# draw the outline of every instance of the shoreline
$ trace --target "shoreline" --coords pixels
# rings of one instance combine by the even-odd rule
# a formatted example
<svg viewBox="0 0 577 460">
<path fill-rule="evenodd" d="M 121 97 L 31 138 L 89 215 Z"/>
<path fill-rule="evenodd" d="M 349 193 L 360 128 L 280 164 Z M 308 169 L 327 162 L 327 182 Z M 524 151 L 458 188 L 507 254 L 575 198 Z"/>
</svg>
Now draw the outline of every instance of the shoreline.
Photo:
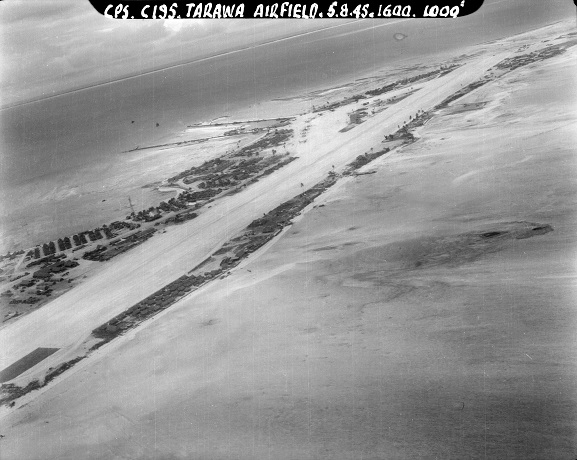
<svg viewBox="0 0 577 460">
<path fill-rule="evenodd" d="M 423 125 L 434 116 L 428 112 L 423 112 L 402 127 L 397 130 L 394 134 L 385 136 L 387 141 L 401 141 L 401 147 L 411 143 L 416 140 L 411 133 L 411 131 Z M 456 93 L 449 96 L 440 102 L 433 108 L 433 112 L 444 108 L 451 102 L 464 96 L 488 82 L 499 78 L 508 72 L 507 66 L 512 66 L 514 71 L 515 66 L 520 60 L 515 60 L 505 61 L 499 60 L 499 63 L 506 61 L 507 65 L 497 64 L 496 69 L 500 65 L 505 67 L 505 72 L 488 80 L 479 80 L 479 83 L 474 82 Z M 389 149 L 386 148 L 382 151 L 373 153 L 367 152 L 364 158 L 359 157 L 348 165 L 347 174 L 348 175 L 386 153 L 389 153 Z M 114 335 L 118 330 L 116 324 L 121 320 L 116 320 L 116 322 L 110 326 Z M 138 308 L 138 303 L 136 307 L 131 307 L 120 315 L 125 315 L 130 314 L 131 309 Z M 238 259 L 231 264 L 229 268 L 234 268 L 242 259 Z M 64 366 L 64 370 L 68 369 L 68 364 L 64 363 L 57 370 Z M 220 275 L 221 271 L 213 275 L 209 280 Z M 163 309 L 171 306 L 172 302 L 166 305 L 163 305 Z M 536 60 L 541 60 L 542 55 L 536 55 Z M 545 58 L 553 56 L 554 54 L 548 54 Z M 145 315 L 144 321 L 150 318 Z M 527 64 L 522 57 L 521 62 Z M 293 222 L 289 220 L 288 226 Z M 156 313 L 151 312 L 153 317 Z M 106 333 L 103 337 L 107 339 Z M 106 323 L 103 327 L 111 323 Z M 331 185 L 336 181 L 337 176 L 335 176 L 335 181 Z M 368 174 L 366 172 L 359 174 Z M 248 256 L 250 252 L 244 255 Z M 73 360 L 73 364 L 77 361 Z M 140 321 L 135 324 L 140 324 Z M 135 327 L 130 325 L 130 328 Z M 111 339 L 109 338 L 104 343 Z M 265 243 L 269 241 L 267 239 Z M 11 398 L 8 402 L 12 400 Z"/>
<path fill-rule="evenodd" d="M 385 136 L 385 141 L 392 142 L 395 148 L 398 141 L 403 145 L 416 141 L 411 132 L 423 125 L 431 119 L 436 111 L 443 109 L 451 103 L 490 82 L 500 78 L 517 68 L 526 66 L 539 61 L 553 57 L 563 52 L 569 47 L 575 45 L 576 40 L 570 38 L 572 34 L 568 34 L 569 39 L 559 44 L 538 47 L 537 51 L 525 48 L 518 50 L 516 54 L 514 53 L 499 55 L 494 64 L 488 69 L 482 78 L 471 82 L 466 86 L 443 99 L 428 111 L 417 111 L 415 117 L 409 116 L 407 121 L 405 121 L 403 127 L 399 126 L 396 132 Z M 148 225 L 134 232 L 137 229 L 142 225 L 138 222 L 146 223 L 156 221 L 161 215 L 162 211 L 169 212 L 167 216 L 162 219 L 168 226 L 172 223 L 180 223 L 183 221 L 196 218 L 198 214 L 194 212 L 187 211 L 187 209 L 197 210 L 213 202 L 215 199 L 207 188 L 208 195 L 203 199 L 209 199 L 202 204 L 196 203 L 191 209 L 189 204 L 180 206 L 174 198 L 170 200 L 167 209 L 156 208 L 156 215 L 148 218 L 148 214 L 143 214 L 141 220 L 133 211 L 132 218 L 134 222 L 126 225 L 135 225 L 135 228 L 130 227 L 130 232 L 125 234 L 121 234 L 122 238 L 119 240 L 113 240 L 112 245 L 119 243 L 122 245 L 118 248 L 111 248 L 109 251 L 105 246 L 97 245 L 95 250 L 86 240 L 79 241 L 83 237 L 82 233 L 75 243 L 77 247 L 84 242 L 83 247 L 86 247 L 82 254 L 82 258 L 97 261 L 105 261 L 122 253 L 130 249 L 136 245 L 144 243 L 147 239 L 153 236 L 160 221 L 154 223 L 154 226 Z M 355 87 L 358 96 L 347 96 L 341 101 L 325 104 L 325 106 L 319 106 L 316 110 L 313 106 L 310 116 L 318 117 L 333 111 L 342 107 L 347 109 L 352 104 L 359 105 L 362 100 L 368 97 L 373 101 L 380 100 L 375 98 L 392 91 L 400 87 L 409 89 L 409 86 L 415 81 L 424 80 L 424 85 L 431 84 L 437 79 L 441 78 L 447 75 L 450 77 L 459 67 L 454 64 L 450 64 L 443 69 L 442 65 L 440 69 L 431 71 L 426 67 L 419 67 L 414 77 L 406 78 L 395 83 L 382 86 L 381 80 L 376 80 L 372 82 L 372 90 L 365 89 L 360 91 Z M 271 136 L 271 129 L 275 129 L 271 139 L 275 139 L 276 135 L 284 131 L 278 129 L 287 125 L 292 128 L 286 132 L 293 133 L 297 118 L 273 118 L 274 124 L 264 129 L 268 133 L 263 137 L 259 138 L 252 144 L 240 148 L 239 153 L 229 153 L 233 158 L 246 152 L 246 155 L 250 156 L 256 148 L 270 149 L 280 143 L 286 142 L 286 138 L 281 137 L 277 140 L 267 141 L 267 136 Z M 178 183 L 183 177 L 187 178 L 186 174 L 190 174 L 196 170 L 203 171 L 204 165 L 200 168 L 193 168 L 188 172 L 183 173 L 165 181 L 167 185 L 177 186 L 182 190 L 177 196 L 180 203 L 181 196 L 185 195 L 185 200 L 191 192 L 190 186 L 188 192 L 182 185 Z M 374 153 L 368 151 L 364 157 L 359 156 L 356 160 L 349 164 L 349 168 L 357 169 L 372 161 L 384 153 L 387 153 L 389 149 L 385 147 L 385 150 Z M 44 268 L 34 274 L 34 279 L 43 270 L 47 270 L 57 266 L 60 262 L 55 265 L 50 257 L 56 254 L 55 247 L 52 241 L 52 249 L 47 253 L 47 248 L 46 243 L 44 246 L 45 258 L 49 258 L 48 265 L 44 264 Z M 251 179 L 247 182 L 233 183 L 231 187 L 221 196 L 238 193 L 241 189 L 245 187 L 250 183 L 254 183 L 256 179 Z M 420 98 L 419 92 L 415 92 L 411 86 L 409 93 L 396 98 L 392 106 L 406 99 Z M 344 129 L 340 130 L 343 134 L 350 130 L 369 122 L 363 118 L 358 118 L 356 122 L 348 124 Z M 9 312 L 6 316 L 13 320 L 10 324 L 4 325 L 0 330 L 1 331 L 11 324 L 16 324 L 26 317 L 20 313 L 14 314 Z M 22 265 L 27 260 L 31 260 L 31 250 L 24 259 L 20 259 L 14 270 L 14 274 L 18 273 L 16 268 Z M 94 232 L 90 233 L 90 239 L 97 242 L 102 236 L 99 229 Z M 365 115 L 370 120 L 374 117 L 378 117 L 382 109 L 376 110 L 373 108 L 371 113 Z M 118 236 L 118 233 L 113 233 L 104 226 L 103 230 L 108 239 Z M 67 244 L 67 249 L 71 249 L 71 243 L 60 239 L 58 243 L 60 250 L 64 249 L 64 245 Z M 218 187 L 226 180 L 226 176 L 220 175 L 214 184 Z M 26 274 L 12 276 L 15 282 L 23 278 Z M 309 125 L 305 123 L 303 131 L 302 129 L 303 136 L 307 135 Z M 56 295 L 62 295 L 70 291 L 74 286 L 67 287 L 65 290 Z M 184 213 L 177 213 L 172 217 L 173 213 L 168 211 L 177 211 L 184 208 Z M 39 253 L 36 249 L 36 260 L 42 261 L 39 257 Z M 60 277 L 60 281 L 69 282 L 67 278 Z M 271 119 L 259 119 L 258 122 L 267 121 L 271 121 Z M 220 195 L 223 189 L 219 188 L 216 194 Z M 203 194 L 205 192 L 195 192 L 191 195 Z M 187 215 L 179 220 L 179 214 Z M 63 272 L 68 266 L 63 265 L 64 269 L 58 269 Z M 272 148 L 273 159 L 276 152 Z M 223 158 L 227 158 L 227 154 L 218 161 L 221 162 Z M 211 170 L 207 168 L 206 172 L 200 174 L 205 174 Z M 165 233 L 164 227 L 158 227 Z M 205 165 L 212 165 L 211 160 Z M 475 105 L 475 109 L 483 108 Z M 80 252 L 75 260 L 79 260 Z M 369 104 L 369 102 L 363 103 L 362 106 Z M 107 251 L 111 252 L 110 256 L 107 255 Z M 232 122 L 225 122 L 226 126 Z M 20 281 L 20 285 L 27 281 Z M 32 283 L 32 290 L 36 289 Z M 52 293 L 51 289 L 45 292 Z M 240 121 L 235 123 L 248 123 Z M 275 170 L 270 169 L 269 174 Z M 23 256 L 20 252 L 17 256 Z M 78 265 L 76 261 L 71 263 Z M 349 90 L 349 87 L 342 87 Z"/>
<path fill-rule="evenodd" d="M 42 214 L 41 218 L 26 219 L 24 212 L 15 209 L 6 214 L 6 219 L 19 224 L 7 225 L 3 244 L 5 251 L 13 251 L 14 246 L 21 248 L 30 244 L 40 242 L 34 235 L 42 228 L 49 228 L 55 226 L 53 215 L 46 215 Z M 90 186 L 87 190 L 83 190 L 84 185 L 74 190 L 70 191 L 72 199 L 70 201 L 71 206 L 84 206 L 89 205 L 91 209 L 91 216 L 100 213 L 112 214 L 112 210 L 103 205 L 99 207 L 96 202 L 93 202 L 96 197 L 102 197 L 99 201 L 106 200 L 107 203 L 118 194 L 111 183 L 111 193 L 103 193 L 94 183 L 94 187 Z M 42 213 L 42 208 L 34 205 L 39 200 L 46 196 L 53 196 L 52 190 L 47 190 L 32 203 L 27 203 L 27 200 L 19 197 L 18 195 L 24 197 L 30 194 L 23 185 L 15 188 L 9 192 L 17 195 L 14 198 L 18 201 L 22 201 L 22 206 L 26 207 L 30 206 L 34 213 Z M 402 63 L 406 61 L 415 61 L 416 58 L 408 56 L 399 61 L 396 61 L 392 64 L 377 68 L 371 69 L 364 69 L 359 75 L 355 75 L 355 79 L 365 76 L 377 79 L 385 77 L 381 72 L 383 70 L 396 68 L 403 65 Z M 351 84 L 351 80 L 347 77 L 342 78 L 329 82 L 329 88 L 333 88 L 342 83 Z M 84 177 L 88 171 L 73 175 L 78 176 L 77 180 L 79 184 L 89 183 L 93 180 L 89 177 Z M 499 38 L 476 44 L 467 45 L 466 50 L 484 47 L 486 44 L 496 40 L 502 40 L 505 38 Z M 260 110 L 261 105 L 260 101 L 253 107 L 252 112 L 243 113 L 241 118 L 247 119 L 251 119 L 255 110 Z M 75 212 L 74 217 L 75 221 L 84 220 L 89 220 L 88 215 L 83 215 L 79 212 Z M 311 91 L 322 90 L 327 90 L 326 83 L 320 82 L 314 88 L 310 88 Z M 438 56 L 450 55 L 455 56 L 455 54 L 447 50 L 426 59 L 437 59 Z M 27 240 L 35 240 L 26 244 L 22 244 L 22 235 L 26 235 Z M 545 28 L 553 26 L 561 21 L 553 21 L 546 24 Z M 41 188 L 45 185 L 43 181 L 38 178 L 35 180 Z M 294 96 L 303 95 L 303 90 L 295 90 Z M 520 32 L 516 35 L 520 36 L 529 34 L 533 31 L 527 32 Z M 64 212 L 63 207 L 59 207 L 58 212 L 61 216 Z M 49 238 L 58 237 L 61 235 L 50 235 Z M 127 193 L 122 193 L 125 201 Z M 222 115 L 230 116 L 232 114 L 227 113 Z M 242 110 L 237 107 L 233 111 Z M 270 106 L 265 109 L 270 111 Z M 59 199 L 54 193 L 55 199 Z M 111 164 L 109 168 L 115 167 Z"/>
</svg>

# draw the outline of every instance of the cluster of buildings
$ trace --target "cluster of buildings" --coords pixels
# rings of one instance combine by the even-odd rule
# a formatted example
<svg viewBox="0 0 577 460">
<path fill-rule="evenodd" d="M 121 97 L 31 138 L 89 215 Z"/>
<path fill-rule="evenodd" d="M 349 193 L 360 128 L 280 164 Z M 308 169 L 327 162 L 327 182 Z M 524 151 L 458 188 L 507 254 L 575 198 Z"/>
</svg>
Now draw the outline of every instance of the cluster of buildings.
<svg viewBox="0 0 577 460">
<path fill-rule="evenodd" d="M 196 184 L 197 190 L 185 190 L 176 197 L 161 203 L 157 206 L 129 215 L 127 219 L 147 222 L 159 219 L 163 213 L 178 212 L 187 208 L 193 204 L 197 210 L 200 201 L 209 200 L 227 190 L 240 186 L 243 182 L 253 180 L 257 177 L 269 174 L 293 160 L 288 154 L 278 156 L 273 148 L 271 155 L 259 155 L 264 149 L 278 146 L 290 138 L 294 132 L 289 129 L 275 129 L 256 142 L 240 149 L 228 158 L 216 158 L 205 162 L 199 166 L 190 168 L 170 178 L 168 183 L 175 183 L 181 180 L 186 185 Z M 177 217 L 173 221 L 182 221 L 185 216 Z"/>
<path fill-rule="evenodd" d="M 115 221 L 108 225 L 103 225 L 102 229 L 107 239 L 111 239 L 117 236 L 121 231 L 126 230 L 130 231 L 139 228 L 141 224 L 130 223 L 132 222 Z"/>
<path fill-rule="evenodd" d="M 24 250 L 18 250 L 20 251 L 11 252 L 7 252 L 9 253 L 0 256 L 0 262 L 4 261 L 5 259 L 12 260 L 23 254 L 24 254 Z"/>
<path fill-rule="evenodd" d="M 109 260 L 118 255 L 142 243 L 153 236 L 156 231 L 153 227 L 142 231 L 140 230 L 126 237 L 111 243 L 109 247 L 100 245 L 92 251 L 87 251 L 83 254 L 82 258 L 86 260 L 97 261 L 103 262 Z"/>
<path fill-rule="evenodd" d="M 100 345 L 113 338 L 122 332 L 130 328 L 160 311 L 166 309 L 177 300 L 206 282 L 207 281 L 214 278 L 220 274 L 222 270 L 215 270 L 200 276 L 189 276 L 185 275 L 179 278 L 118 315 L 114 318 L 93 331 L 94 337 L 106 339 Z"/>
<path fill-rule="evenodd" d="M 80 265 L 75 261 L 66 259 L 66 250 L 73 252 L 83 250 L 82 259 L 103 262 L 125 252 L 151 238 L 157 229 L 150 227 L 143 230 L 136 230 L 142 225 L 136 221 L 151 222 L 170 212 L 163 224 L 178 224 L 196 218 L 198 214 L 194 212 L 204 204 L 223 192 L 257 180 L 296 159 L 287 154 L 277 154 L 273 147 L 280 145 L 292 136 L 293 131 L 289 129 L 273 129 L 256 142 L 239 150 L 228 157 L 210 160 L 197 167 L 191 168 L 176 176 L 172 180 L 184 179 L 190 183 L 197 182 L 200 190 L 185 190 L 176 197 L 162 202 L 157 206 L 129 215 L 126 221 L 116 221 L 91 230 L 85 231 L 37 246 L 26 253 L 27 268 L 41 266 L 20 288 L 16 294 L 23 293 L 28 289 L 36 290 L 38 295 L 51 296 L 53 291 L 53 285 L 59 281 L 71 282 L 71 279 L 64 279 L 70 269 Z M 247 253 L 255 250 L 275 235 L 276 227 L 269 226 L 260 230 L 262 235 L 254 236 L 237 255 L 231 255 L 216 269 L 198 276 L 205 277 L 217 276 L 223 268 L 233 266 Z M 21 295 L 16 295 L 10 291 L 3 297 L 9 297 L 12 303 L 34 303 L 40 300 L 36 297 L 23 299 Z M 110 244 L 99 244 L 89 248 L 90 243 L 98 242 L 106 238 Z M 46 284 L 43 288 L 34 287 L 37 282 Z M 261 151 L 267 148 L 272 148 L 272 152 L 265 154 Z M 121 234 L 127 231 L 132 233 L 122 239 Z M 17 257 L 18 253 L 9 254 L 10 259 Z M 53 276 L 57 274 L 62 274 L 57 281 Z M 31 275 L 27 271 L 19 277 Z"/>
<path fill-rule="evenodd" d="M 62 260 L 54 263 L 47 264 L 43 268 L 33 273 L 33 278 L 39 279 L 46 280 L 50 279 L 54 274 L 65 272 L 79 265 L 78 262 L 71 260 Z"/>
<path fill-rule="evenodd" d="M 542 60 L 554 57 L 565 52 L 566 50 L 562 45 L 550 45 L 542 49 L 518 56 L 505 59 L 495 66 L 497 69 L 505 69 L 511 71 L 523 66 Z"/>
<path fill-rule="evenodd" d="M 56 243 L 53 241 L 41 244 L 42 250 L 41 252 L 40 246 L 30 250 L 27 255 L 30 258 L 39 259 L 43 256 L 46 257 L 56 254 L 58 251 L 63 252 L 74 247 L 81 247 L 87 244 L 104 238 L 103 233 L 109 238 L 107 231 L 106 226 L 102 228 L 98 228 L 91 230 L 81 232 L 72 236 L 72 240 L 70 237 L 59 238 Z"/>
<path fill-rule="evenodd" d="M 429 79 L 440 76 L 444 76 L 460 66 L 457 64 L 451 64 L 432 71 L 405 78 L 372 90 L 365 91 L 365 96 L 371 97 L 389 92 L 397 88 L 413 84 L 420 81 Z"/>
<path fill-rule="evenodd" d="M 53 279 L 54 275 L 62 273 L 66 275 L 69 270 L 79 265 L 78 263 L 72 260 L 67 260 L 64 254 L 58 255 L 50 255 L 41 259 L 30 262 L 25 268 L 40 266 L 40 268 L 33 273 L 31 277 L 20 282 L 2 293 L 1 296 L 11 299 L 7 302 L 11 305 L 22 304 L 36 304 L 42 300 L 37 296 L 51 297 L 53 290 L 53 286 L 57 281 Z M 23 276 L 29 275 L 29 272 L 25 272 Z M 19 293 L 19 295 L 15 297 L 15 293 Z M 60 281 L 64 278 L 60 277 Z"/>
<path fill-rule="evenodd" d="M 166 309 L 178 300 L 203 284 L 219 276 L 225 271 L 237 265 L 244 258 L 261 247 L 273 238 L 284 227 L 290 224 L 293 218 L 297 215 L 320 194 L 337 181 L 336 175 L 333 174 L 323 181 L 292 199 L 282 204 L 261 218 L 254 221 L 244 230 L 242 234 L 228 241 L 225 245 L 191 272 L 198 274 L 184 275 L 170 283 L 94 330 L 93 335 L 104 340 L 94 346 L 96 348 L 162 310 Z M 206 271 L 200 273 L 203 266 Z"/>
<path fill-rule="evenodd" d="M 283 144 L 291 138 L 293 134 L 293 129 L 276 129 L 273 131 L 268 133 L 260 140 L 242 148 L 233 156 L 237 157 L 257 155 L 263 150 Z"/>
</svg>

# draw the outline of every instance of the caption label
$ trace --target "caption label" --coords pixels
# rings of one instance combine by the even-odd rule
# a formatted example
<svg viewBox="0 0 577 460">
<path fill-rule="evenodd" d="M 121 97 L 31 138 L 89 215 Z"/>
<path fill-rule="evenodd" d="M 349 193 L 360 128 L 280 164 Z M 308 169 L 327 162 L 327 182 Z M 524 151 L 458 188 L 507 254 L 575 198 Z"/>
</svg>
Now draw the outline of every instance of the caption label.
<svg viewBox="0 0 577 460">
<path fill-rule="evenodd" d="M 368 3 L 337 1 L 302 3 L 283 2 L 271 3 L 232 3 L 228 2 L 212 3 L 196 3 L 188 1 L 172 1 L 174 2 L 133 0 L 123 1 L 111 1 L 89 0 L 93 7 L 104 16 L 115 19 L 220 19 L 231 18 L 292 18 L 296 19 L 341 18 L 455 18 L 472 14 L 481 8 L 484 0 L 441 0 L 435 3 L 416 0 L 400 0 L 393 3 Z"/>
</svg>

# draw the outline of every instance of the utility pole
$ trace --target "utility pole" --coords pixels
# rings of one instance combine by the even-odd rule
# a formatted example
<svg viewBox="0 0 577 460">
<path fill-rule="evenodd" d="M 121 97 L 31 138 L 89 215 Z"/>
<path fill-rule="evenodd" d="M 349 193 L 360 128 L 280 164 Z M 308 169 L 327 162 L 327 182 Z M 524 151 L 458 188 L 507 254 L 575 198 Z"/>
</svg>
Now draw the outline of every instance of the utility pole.
<svg viewBox="0 0 577 460">
<path fill-rule="evenodd" d="M 131 213 L 134 214 L 135 214 L 134 208 L 133 204 L 131 200 L 131 199 L 130 195 L 128 198 L 130 209 L 131 207 Z"/>
</svg>

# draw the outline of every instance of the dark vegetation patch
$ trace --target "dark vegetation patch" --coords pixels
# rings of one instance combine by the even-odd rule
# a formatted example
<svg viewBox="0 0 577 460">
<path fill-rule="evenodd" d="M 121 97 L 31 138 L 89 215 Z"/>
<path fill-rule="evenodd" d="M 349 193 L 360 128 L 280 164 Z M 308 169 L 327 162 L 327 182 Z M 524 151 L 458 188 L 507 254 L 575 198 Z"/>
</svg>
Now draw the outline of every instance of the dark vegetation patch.
<svg viewBox="0 0 577 460">
<path fill-rule="evenodd" d="M 100 261 L 106 261 L 142 243 L 152 237 L 156 230 L 154 228 L 151 228 L 141 231 L 140 230 L 127 237 L 111 243 L 110 247 L 99 245 L 93 250 L 85 252 L 82 258 L 87 260 Z"/>
<path fill-rule="evenodd" d="M 569 42 L 563 44 L 553 45 L 525 54 L 521 54 L 505 59 L 497 64 L 482 78 L 466 86 L 447 98 L 438 105 L 435 109 L 441 109 L 445 108 L 452 102 L 460 98 L 474 90 L 518 68 L 554 57 L 564 53 L 572 44 Z M 491 76 L 489 73 L 495 72 L 498 74 Z"/>
<path fill-rule="evenodd" d="M 504 234 L 507 232 L 492 231 L 494 232 L 489 232 L 483 233 L 482 232 L 481 237 L 486 238 L 493 238 Z"/>
<path fill-rule="evenodd" d="M 548 225 L 543 225 L 545 226 L 538 226 L 534 227 L 529 230 L 528 230 L 521 235 L 517 236 L 517 238 L 527 238 L 533 236 L 539 235 L 543 235 L 552 231 L 554 231 L 553 230 L 552 226 Z"/>
<path fill-rule="evenodd" d="M 214 325 L 218 323 L 220 321 L 216 319 L 210 319 L 208 320 L 203 322 L 202 325 L 204 327 L 206 327 Z"/>
<path fill-rule="evenodd" d="M 500 229 L 482 232 L 475 232 L 441 238 L 434 241 L 414 264 L 414 268 L 422 268 L 444 264 L 454 266 L 474 261 L 486 254 L 496 252 L 502 249 L 505 242 L 516 239 L 524 239 L 548 233 L 554 230 L 549 224 L 538 224 L 527 222 L 512 222 L 500 225 Z"/>
<path fill-rule="evenodd" d="M 326 251 L 331 250 L 338 249 L 338 246 L 325 246 L 323 247 L 317 248 L 312 251 L 316 252 L 321 251 Z"/>
<path fill-rule="evenodd" d="M 313 252 L 327 251 L 339 249 L 354 245 L 361 244 L 358 242 L 347 242 L 340 245 L 333 245 L 325 246 L 313 249 Z"/>
<path fill-rule="evenodd" d="M 328 111 L 333 111 L 338 108 L 346 105 L 358 102 L 360 100 L 382 95 L 401 88 L 420 82 L 429 80 L 446 75 L 460 66 L 456 64 L 450 64 L 431 71 L 422 73 L 414 76 L 403 78 L 369 90 L 362 94 L 357 94 L 345 97 L 340 100 L 326 103 L 326 104 L 316 107 L 313 106 L 313 113 Z M 390 102 L 397 102 L 410 94 L 407 94 Z"/>
<path fill-rule="evenodd" d="M 357 158 L 352 162 L 348 164 L 348 167 L 344 174 L 351 174 L 358 169 L 385 154 L 389 152 L 390 148 L 387 147 L 375 152 L 368 152 L 362 155 L 357 156 Z"/>
<path fill-rule="evenodd" d="M 489 254 L 500 251 L 516 240 L 524 239 L 545 234 L 554 230 L 550 225 L 527 222 L 509 222 L 495 225 L 491 228 L 486 230 L 469 232 L 461 234 L 401 241 L 361 250 L 334 263 L 338 265 L 337 271 L 349 266 L 354 266 L 357 273 L 353 278 L 362 281 L 371 281 L 381 284 L 400 275 L 404 276 L 411 271 L 443 266 L 453 268 L 476 261 Z"/>
<path fill-rule="evenodd" d="M 19 360 L 9 366 L 0 372 L 0 383 L 6 382 L 15 378 L 34 366 L 54 353 L 59 349 L 57 348 L 38 348 L 33 351 Z"/>
<path fill-rule="evenodd" d="M 86 357 L 87 356 L 79 356 L 69 361 L 62 363 L 55 368 L 51 368 L 46 375 L 43 382 L 41 382 L 37 379 L 30 382 L 23 388 L 13 384 L 2 384 L 0 387 L 0 405 L 8 405 L 9 407 L 13 407 L 16 399 L 30 392 L 41 388 L 47 385 L 48 383 Z"/>
<path fill-rule="evenodd" d="M 262 217 L 255 220 L 240 234 L 228 241 L 224 245 L 187 274 L 170 283 L 92 331 L 94 338 L 103 339 L 92 347 L 91 351 L 95 350 L 116 337 L 135 327 L 143 321 L 168 308 L 180 299 L 207 282 L 221 276 L 268 242 L 293 220 L 299 213 L 317 197 L 337 181 L 336 175 L 331 174 L 328 178 L 293 198 L 283 203 Z"/>
<path fill-rule="evenodd" d="M 446 110 L 446 114 L 449 115 L 461 114 L 464 113 L 478 110 L 485 107 L 489 102 L 477 102 L 475 103 L 465 103 L 456 105 L 451 107 Z"/>
</svg>

